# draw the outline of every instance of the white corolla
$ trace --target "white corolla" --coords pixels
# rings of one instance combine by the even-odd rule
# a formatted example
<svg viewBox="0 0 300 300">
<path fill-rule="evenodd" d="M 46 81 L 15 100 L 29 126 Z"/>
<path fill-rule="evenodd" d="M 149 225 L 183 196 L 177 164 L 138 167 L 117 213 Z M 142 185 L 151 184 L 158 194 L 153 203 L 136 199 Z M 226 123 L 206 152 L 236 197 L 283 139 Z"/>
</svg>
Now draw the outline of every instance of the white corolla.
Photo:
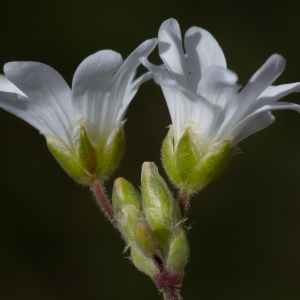
<svg viewBox="0 0 300 300">
<path fill-rule="evenodd" d="M 208 176 L 206 172 L 213 172 L 212 168 L 206 169 L 205 174 L 199 174 L 202 165 L 203 172 L 205 163 L 209 157 L 223 153 L 223 167 L 215 171 L 216 176 L 224 169 L 227 159 L 230 155 L 229 151 L 221 152 L 225 144 L 228 150 L 250 135 L 271 125 L 275 119 L 270 110 L 292 109 L 300 112 L 300 106 L 295 104 L 276 101 L 288 94 L 300 90 L 300 83 L 287 84 L 276 86 L 271 85 L 283 71 L 285 67 L 285 59 L 277 54 L 272 55 L 252 77 L 243 89 L 237 82 L 238 78 L 235 73 L 227 69 L 226 62 L 223 52 L 218 43 L 208 31 L 198 27 L 192 27 L 186 32 L 184 42 L 186 55 L 183 50 L 180 30 L 178 22 L 171 18 L 162 24 L 159 31 L 158 39 L 159 53 L 165 65 L 158 67 L 153 65 L 144 58 L 140 59 L 146 67 L 155 74 L 155 81 L 161 85 L 169 110 L 173 125 L 169 133 L 169 147 L 167 156 L 174 155 L 172 159 L 164 157 L 164 147 L 163 154 L 164 165 L 168 174 L 174 183 L 184 189 L 197 190 L 203 188 L 203 183 L 192 189 L 191 176 L 195 185 L 196 176 L 216 177 L 212 174 Z M 193 146 L 190 153 L 183 153 L 187 147 L 187 142 Z"/>
<path fill-rule="evenodd" d="M 48 145 L 51 152 L 69 174 L 78 181 L 85 183 L 89 181 L 91 177 L 105 178 L 118 165 L 123 153 L 123 129 L 122 122 L 128 106 L 142 83 L 151 78 L 151 74 L 148 73 L 134 80 L 137 67 L 140 65 L 140 58 L 148 55 L 155 47 L 158 39 L 152 39 L 144 42 L 136 49 L 131 54 L 124 62 L 120 54 L 111 50 L 102 50 L 86 58 L 79 66 L 74 75 L 71 89 L 59 73 L 49 66 L 38 62 L 13 62 L 5 64 L 4 69 L 5 76 L 1 75 L 0 80 L 0 107 L 18 116 L 33 126 L 46 136 Z"/>
</svg>

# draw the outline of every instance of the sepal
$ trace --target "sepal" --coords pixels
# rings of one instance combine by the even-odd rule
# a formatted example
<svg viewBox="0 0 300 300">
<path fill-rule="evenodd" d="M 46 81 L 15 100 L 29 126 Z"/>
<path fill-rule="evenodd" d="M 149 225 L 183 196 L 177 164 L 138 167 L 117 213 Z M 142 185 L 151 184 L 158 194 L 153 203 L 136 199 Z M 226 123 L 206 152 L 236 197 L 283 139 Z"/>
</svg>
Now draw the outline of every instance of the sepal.
<svg viewBox="0 0 300 300">
<path fill-rule="evenodd" d="M 80 165 L 91 175 L 89 176 L 93 176 L 96 170 L 97 166 L 97 160 L 95 148 L 92 145 L 86 132 L 85 128 L 83 124 L 80 124 L 79 130 L 78 151 L 78 158 Z"/>
<path fill-rule="evenodd" d="M 231 153 L 232 152 L 230 144 L 228 141 L 226 141 L 220 145 L 215 149 L 206 157 L 203 160 L 191 175 L 187 184 L 188 190 L 192 193 L 202 190 L 210 184 L 214 182 L 223 172 L 227 166 L 232 156 Z"/>
<path fill-rule="evenodd" d="M 76 181 L 82 184 L 88 184 L 90 180 L 90 176 L 89 175 L 82 166 L 78 163 L 76 155 L 67 148 L 64 144 L 57 140 L 47 135 L 45 135 L 47 143 L 48 148 L 51 153 L 67 174 L 73 178 Z"/>
<path fill-rule="evenodd" d="M 99 147 L 97 152 L 98 156 L 98 165 L 97 174 L 99 177 L 104 179 L 111 175 L 117 168 L 123 156 L 125 149 L 125 137 L 123 124 L 119 124 L 113 131 L 108 138 L 105 145 L 101 147 Z"/>
<path fill-rule="evenodd" d="M 158 265 L 153 258 L 150 258 L 146 256 L 140 251 L 138 247 L 132 245 L 131 250 L 131 257 L 134 264 L 136 268 L 147 275 L 151 278 L 154 279 L 160 272 L 159 266 Z"/>
<path fill-rule="evenodd" d="M 165 171 L 167 175 L 171 181 L 175 186 L 179 186 L 181 185 L 180 178 L 179 178 L 176 166 L 176 161 L 174 157 L 174 130 L 172 125 L 171 125 L 167 135 L 163 142 L 161 152 L 163 166 Z"/>
<path fill-rule="evenodd" d="M 197 150 L 195 147 L 193 140 L 193 136 L 194 134 L 192 129 L 192 125 L 187 128 L 187 129 L 179 141 L 175 151 L 175 155 L 177 171 L 179 177 L 182 184 L 182 185 L 186 186 L 190 178 L 190 176 L 194 169 L 197 164 Z"/>
<path fill-rule="evenodd" d="M 170 244 L 169 251 L 166 263 L 166 269 L 172 273 L 179 274 L 183 275 L 184 268 L 188 261 L 190 252 L 188 240 L 187 241 L 186 235 L 184 231 L 180 225 L 179 227 L 175 228 L 172 237 Z"/>
<path fill-rule="evenodd" d="M 143 254 L 148 257 L 153 257 L 157 249 L 157 245 L 155 237 L 151 229 L 147 223 L 144 219 L 139 219 L 136 224 L 135 227 L 134 231 L 135 235 L 135 241 L 138 247 Z"/>
</svg>

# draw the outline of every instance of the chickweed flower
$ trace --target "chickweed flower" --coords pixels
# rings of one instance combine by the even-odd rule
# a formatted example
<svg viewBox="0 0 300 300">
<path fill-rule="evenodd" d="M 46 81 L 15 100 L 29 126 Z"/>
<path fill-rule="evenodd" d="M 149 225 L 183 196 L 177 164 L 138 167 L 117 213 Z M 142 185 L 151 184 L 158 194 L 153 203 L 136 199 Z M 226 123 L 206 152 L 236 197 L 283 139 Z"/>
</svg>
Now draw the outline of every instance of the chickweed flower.
<svg viewBox="0 0 300 300">
<path fill-rule="evenodd" d="M 79 66 L 74 75 L 71 89 L 59 73 L 49 66 L 38 62 L 12 62 L 5 64 L 4 69 L 5 76 L 1 75 L 0 80 L 0 107 L 18 116 L 39 130 L 46 138 L 48 146 L 51 152 L 67 173 L 77 181 L 84 184 L 89 184 L 95 178 L 103 180 L 113 172 L 121 160 L 124 150 L 124 142 L 123 119 L 128 106 L 142 83 L 151 78 L 151 74 L 148 73 L 134 80 L 136 70 L 140 63 L 139 58 L 149 55 L 157 43 L 156 38 L 144 42 L 136 49 L 131 54 L 124 62 L 120 54 L 111 50 L 102 50 L 86 58 Z"/>
<path fill-rule="evenodd" d="M 188 194 L 200 191 L 216 179 L 225 169 L 234 151 L 235 146 L 246 137 L 271 125 L 276 120 L 270 111 L 275 110 L 291 109 L 300 112 L 300 106 L 295 104 L 276 101 L 290 93 L 300 91 L 300 83 L 287 84 L 276 86 L 271 85 L 285 69 L 285 59 L 277 54 L 272 55 L 252 77 L 243 89 L 237 82 L 238 78 L 235 73 L 227 69 L 226 62 L 223 52 L 218 43 L 208 31 L 198 27 L 192 27 L 186 32 L 184 42 L 186 55 L 183 50 L 179 23 L 174 19 L 169 19 L 161 25 L 158 36 L 159 54 L 165 65 L 159 67 L 150 64 L 145 57 L 141 60 L 146 67 L 155 74 L 155 80 L 161 87 L 168 106 L 172 121 L 172 125 L 162 147 L 162 154 L 163 164 L 167 174 L 175 186 Z"/>
</svg>

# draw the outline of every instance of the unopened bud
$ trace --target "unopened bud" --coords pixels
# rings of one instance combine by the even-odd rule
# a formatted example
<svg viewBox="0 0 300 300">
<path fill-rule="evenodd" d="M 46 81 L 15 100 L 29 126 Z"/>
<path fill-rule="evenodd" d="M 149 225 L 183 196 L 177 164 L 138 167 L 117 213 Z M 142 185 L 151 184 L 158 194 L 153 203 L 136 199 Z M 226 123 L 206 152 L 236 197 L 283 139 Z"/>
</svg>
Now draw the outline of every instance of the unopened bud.
<svg viewBox="0 0 300 300">
<path fill-rule="evenodd" d="M 142 195 L 143 207 L 147 222 L 152 230 L 157 240 L 161 247 L 166 248 L 168 247 L 172 229 L 182 218 L 178 203 L 173 198 L 172 194 L 163 178 L 159 174 L 157 168 L 154 163 L 144 162 L 142 169 Z"/>
<path fill-rule="evenodd" d="M 118 223 L 120 231 L 121 231 L 125 239 L 129 243 L 135 243 L 135 236 L 134 229 L 138 219 L 143 218 L 142 206 L 141 201 L 141 196 L 131 183 L 123 178 L 118 178 L 114 184 L 112 200 L 113 200 L 113 206 L 115 214 L 115 217 Z"/>
<path fill-rule="evenodd" d="M 139 219 L 136 224 L 135 227 L 135 241 L 137 245 L 143 254 L 149 257 L 151 257 L 154 255 L 157 248 L 157 245 L 155 237 L 151 229 L 147 223 L 144 219 Z"/>
</svg>

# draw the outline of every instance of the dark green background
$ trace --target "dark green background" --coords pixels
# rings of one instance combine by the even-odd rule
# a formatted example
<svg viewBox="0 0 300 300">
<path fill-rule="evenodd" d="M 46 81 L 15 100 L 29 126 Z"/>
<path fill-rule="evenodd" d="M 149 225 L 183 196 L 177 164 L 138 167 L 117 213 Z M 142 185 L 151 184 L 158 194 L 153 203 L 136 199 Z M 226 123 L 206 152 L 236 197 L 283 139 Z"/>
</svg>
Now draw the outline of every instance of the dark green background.
<svg viewBox="0 0 300 300">
<path fill-rule="evenodd" d="M 68 178 L 48 152 L 43 136 L 23 121 L 1 110 L 0 123 L 1 208 L 0 213 L 0 299 L 9 300 L 161 299 L 153 283 L 144 275 L 136 270 L 123 252 L 124 246 L 119 233 L 113 229 L 95 204 L 91 193 Z M 248 138 L 239 145 L 245 153 L 235 157 L 225 174 L 213 185 L 192 200 L 188 223 L 193 225 L 189 235 L 191 254 L 182 288 L 183 299 L 228 300 L 300 300 L 300 131 L 300 116 L 293 111 L 274 112 L 278 120 L 271 127 Z M 126 57 L 144 40 L 156 36 L 161 23 L 172 16 L 179 21 L 183 33 L 191 26 L 200 26 L 210 31 L 216 38 L 225 52 L 229 68 L 238 73 L 241 83 L 245 84 L 249 78 L 272 53 L 281 53 L 287 60 L 287 68 L 276 84 L 300 81 L 300 2 L 295 0 L 277 1 L 92 1 L 52 1 L 22 0 L 1 2 L 1 34 L 0 63 L 17 60 L 39 61 L 50 65 L 60 72 L 70 84 L 77 65 L 87 56 L 101 49 L 114 49 Z M 149 81 L 139 91 L 128 111 L 126 125 L 127 147 L 125 156 L 118 171 L 107 184 L 107 190 L 110 195 L 114 178 L 122 176 L 139 186 L 141 165 L 145 161 L 155 161 L 160 166 L 160 147 L 170 121 L 165 102 L 159 87 Z M 286 101 L 300 103 L 300 93 L 286 97 Z M 159 63 L 156 49 L 150 60 Z"/>
</svg>

